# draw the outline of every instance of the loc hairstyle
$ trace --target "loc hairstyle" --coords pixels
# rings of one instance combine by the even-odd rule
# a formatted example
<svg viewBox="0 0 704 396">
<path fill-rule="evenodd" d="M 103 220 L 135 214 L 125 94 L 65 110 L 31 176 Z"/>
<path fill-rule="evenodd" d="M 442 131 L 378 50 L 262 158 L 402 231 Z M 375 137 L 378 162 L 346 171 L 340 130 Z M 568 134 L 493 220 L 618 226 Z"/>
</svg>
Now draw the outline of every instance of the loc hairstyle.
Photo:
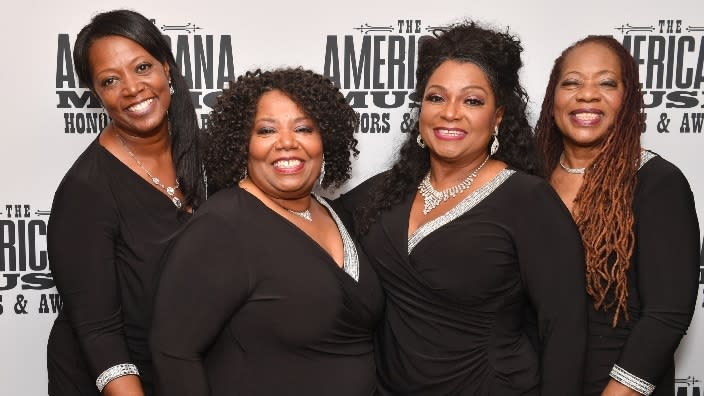
<svg viewBox="0 0 704 396">
<path fill-rule="evenodd" d="M 634 198 L 637 171 L 640 163 L 640 136 L 644 128 L 643 99 L 639 83 L 638 68 L 633 58 L 625 48 L 611 36 L 589 36 L 566 48 L 556 60 L 550 76 L 536 130 L 537 145 L 543 160 L 542 173 L 548 179 L 555 168 L 564 149 L 562 134 L 554 120 L 554 96 L 559 83 L 565 58 L 575 49 L 592 42 L 603 46 L 619 57 L 624 93 L 622 105 L 600 151 L 590 166 L 585 170 L 583 182 L 574 201 L 573 216 L 581 235 L 585 251 L 587 291 L 594 301 L 594 308 L 614 311 L 612 325 L 616 326 L 621 314 L 628 321 L 627 299 L 628 295 L 627 275 L 635 243 L 632 203 Z"/>
<path fill-rule="evenodd" d="M 420 181 L 430 169 L 429 149 L 420 147 L 415 143 L 419 133 L 419 117 L 427 83 L 434 72 L 445 60 L 474 64 L 482 70 L 488 80 L 496 98 L 496 106 L 503 109 L 503 118 L 499 126 L 498 137 L 501 146 L 494 157 L 517 169 L 533 174 L 537 172 L 532 131 L 526 115 L 528 96 L 519 79 L 519 71 L 522 66 L 521 53 L 523 49 L 519 38 L 507 31 L 503 32 L 483 27 L 471 20 L 451 26 L 435 36 L 423 37 L 419 48 L 414 97 L 420 101 L 412 115 L 413 125 L 391 170 L 374 189 L 367 200 L 356 210 L 355 219 L 360 233 L 365 234 L 380 212 L 398 203 L 408 194 L 416 189 Z"/>
<path fill-rule="evenodd" d="M 347 103 L 343 95 L 331 80 L 311 71 L 300 68 L 285 68 L 271 71 L 258 70 L 247 72 L 229 85 L 218 98 L 210 117 L 206 133 L 208 141 L 204 156 L 204 160 L 210 184 L 211 192 L 233 186 L 244 176 L 247 169 L 248 147 L 259 100 L 264 93 L 276 90 L 280 91 L 301 107 L 304 113 L 314 121 L 320 132 L 323 144 L 323 152 L 325 160 L 325 174 L 321 184 L 322 188 L 338 187 L 351 177 L 351 167 L 350 152 L 356 157 L 359 152 L 356 148 L 357 142 L 354 136 L 358 126 L 358 115 Z"/>
<path fill-rule="evenodd" d="M 120 36 L 131 40 L 139 45 L 158 61 L 168 64 L 170 82 L 174 90 L 168 112 L 171 141 L 171 151 L 180 188 L 184 195 L 184 207 L 197 208 L 205 198 L 205 186 L 198 145 L 199 131 L 197 116 L 191 99 L 188 85 L 185 79 L 180 73 L 168 43 L 154 24 L 142 15 L 130 10 L 114 10 L 95 15 L 89 23 L 78 34 L 73 51 L 74 68 L 82 85 L 94 90 L 89 53 L 91 47 L 96 40 L 109 36 Z"/>
</svg>

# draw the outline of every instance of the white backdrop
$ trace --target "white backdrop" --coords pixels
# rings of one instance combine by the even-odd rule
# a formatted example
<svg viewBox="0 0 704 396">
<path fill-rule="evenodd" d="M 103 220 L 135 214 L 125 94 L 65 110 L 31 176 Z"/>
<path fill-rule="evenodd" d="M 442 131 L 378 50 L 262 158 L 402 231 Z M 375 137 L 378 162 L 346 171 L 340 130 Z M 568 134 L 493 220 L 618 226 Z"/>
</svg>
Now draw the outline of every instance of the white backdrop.
<svg viewBox="0 0 704 396">
<path fill-rule="evenodd" d="M 44 2 L 26 0 L 3 6 L 4 21 L 0 26 L 0 85 L 5 93 L 0 99 L 3 130 L 0 134 L 0 338 L 0 395 L 46 395 L 45 349 L 49 330 L 60 304 L 49 273 L 46 255 L 46 223 L 55 188 L 75 157 L 97 136 L 103 115 L 85 101 L 85 90 L 77 87 L 70 63 L 70 52 L 77 33 L 95 12 L 127 7 L 147 15 L 170 38 L 183 72 L 190 75 L 202 114 L 206 115 L 220 80 L 228 80 L 251 68 L 299 65 L 330 75 L 340 83 L 362 116 L 362 128 L 358 135 L 362 153 L 354 165 L 354 177 L 345 190 L 387 167 L 400 139 L 409 102 L 408 95 L 413 88 L 414 65 L 418 39 L 436 27 L 468 17 L 500 27 L 508 27 L 524 41 L 523 82 L 531 97 L 532 120 L 536 119 L 552 62 L 566 46 L 588 34 L 610 34 L 629 44 L 639 61 L 649 118 L 642 143 L 678 165 L 688 178 L 697 199 L 700 227 L 704 218 L 704 176 L 701 171 L 701 153 L 704 148 L 704 9 L 700 0 L 681 0 L 648 4 L 642 1 L 597 1 L 571 6 L 562 1 L 534 0 L 474 1 L 446 0 L 441 2 L 360 0 L 352 2 L 302 0 L 285 2 L 182 1 L 127 1 L 87 0 Z M 704 308 L 701 287 L 693 324 L 678 352 L 677 396 L 704 395 Z M 704 282 L 704 268 L 698 282 Z"/>
</svg>

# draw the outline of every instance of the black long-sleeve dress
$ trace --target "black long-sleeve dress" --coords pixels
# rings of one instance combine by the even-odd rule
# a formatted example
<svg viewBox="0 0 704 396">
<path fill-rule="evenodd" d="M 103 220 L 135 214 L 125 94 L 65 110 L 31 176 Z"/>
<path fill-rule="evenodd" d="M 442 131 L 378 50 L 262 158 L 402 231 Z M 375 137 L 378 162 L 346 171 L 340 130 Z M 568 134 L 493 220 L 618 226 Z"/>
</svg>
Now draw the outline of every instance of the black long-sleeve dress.
<svg viewBox="0 0 704 396">
<path fill-rule="evenodd" d="M 168 239 L 191 215 L 178 210 L 169 199 L 107 151 L 96 138 L 75 162 L 56 191 L 49 221 L 47 238 L 50 267 L 64 306 L 52 328 L 48 343 L 48 356 L 49 395 L 56 396 L 99 395 L 95 379 L 108 368 L 127 363 L 137 365 L 146 394 L 151 395 L 151 361 L 148 343 L 148 328 L 150 324 L 152 300 L 161 257 L 168 244 Z"/>
<path fill-rule="evenodd" d="M 361 241 L 380 278 L 387 296 L 385 315 L 377 335 L 376 354 L 380 386 L 384 395 L 551 395 L 560 396 L 581 394 L 587 321 L 583 254 L 578 232 L 568 212 L 550 186 L 538 178 L 506 168 L 444 215 L 421 226 L 411 237 L 407 236 L 409 215 L 415 192 L 410 193 L 401 203 L 383 212 Z M 538 354 L 529 339 L 524 318 L 527 304 L 532 306 L 537 315 L 537 329 L 543 348 L 542 356 Z M 363 203 L 373 184 L 380 180 L 377 176 L 341 198 L 348 211 Z"/>
<path fill-rule="evenodd" d="M 358 281 L 338 266 L 325 250 L 300 229 L 239 187 L 219 191 L 203 205 L 178 238 L 169 254 L 157 293 L 152 338 L 153 357 L 156 371 L 157 394 L 165 396 L 203 396 L 305 395 L 366 396 L 375 394 L 376 384 L 372 334 L 383 310 L 383 293 L 378 280 L 361 248 L 348 244 L 357 253 L 345 258 L 358 257 Z M 337 225 L 343 235 L 342 222 Z"/>
<path fill-rule="evenodd" d="M 654 396 L 674 395 L 674 353 L 691 321 L 697 296 L 699 271 L 699 227 L 692 193 L 686 178 L 673 164 L 649 152 L 644 152 L 641 167 L 637 174 L 637 182 L 633 205 L 636 244 L 627 276 L 628 286 L 628 309 L 630 320 L 620 319 L 616 328 L 612 327 L 613 313 L 589 309 L 590 331 L 588 342 L 588 355 L 585 379 L 585 396 L 600 395 L 610 378 L 609 374 L 615 365 L 619 367 L 614 373 L 618 380 L 628 385 L 642 380 L 655 387 Z"/>
</svg>

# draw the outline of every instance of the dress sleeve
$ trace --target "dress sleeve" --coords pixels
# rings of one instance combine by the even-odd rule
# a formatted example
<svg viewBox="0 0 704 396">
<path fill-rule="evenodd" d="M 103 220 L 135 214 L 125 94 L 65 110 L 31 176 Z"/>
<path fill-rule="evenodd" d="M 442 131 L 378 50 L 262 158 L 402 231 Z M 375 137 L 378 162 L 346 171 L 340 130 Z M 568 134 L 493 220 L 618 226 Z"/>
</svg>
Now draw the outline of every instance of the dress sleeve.
<svg viewBox="0 0 704 396">
<path fill-rule="evenodd" d="M 132 366 L 124 336 L 120 296 L 116 274 L 114 250 L 115 239 L 119 237 L 117 210 L 107 187 L 69 174 L 62 182 L 55 195 L 49 221 L 47 241 L 51 269 L 55 283 L 64 303 L 63 311 L 75 333 L 93 379 L 115 367 L 128 367 L 136 371 L 136 367 Z M 114 378 L 102 376 L 105 381 Z"/>
<path fill-rule="evenodd" d="M 663 168 L 649 169 L 648 179 L 640 179 L 641 187 L 635 200 L 636 236 L 635 266 L 636 276 L 637 288 L 641 303 L 640 318 L 632 329 L 611 375 L 628 386 L 630 381 L 643 380 L 650 384 L 657 384 L 664 373 L 672 363 L 674 353 L 690 323 L 696 303 L 699 273 L 699 230 L 693 195 L 683 174 L 673 165 L 666 162 Z"/>
<path fill-rule="evenodd" d="M 579 395 L 583 390 L 583 372 L 586 349 L 587 321 L 587 297 L 585 283 L 583 251 L 578 231 L 569 213 L 557 195 L 547 183 L 541 182 L 531 187 L 532 191 L 525 194 L 520 210 L 516 215 L 519 219 L 519 226 L 514 236 L 524 285 L 536 315 L 541 354 L 541 396 Z"/>
<path fill-rule="evenodd" d="M 151 335 L 151 344 L 157 394 L 167 396 L 198 396 L 211 395 L 203 363 L 204 353 L 215 341 L 217 336 L 226 325 L 238 307 L 245 302 L 249 294 L 249 271 L 246 263 L 241 263 L 242 251 L 238 252 L 239 238 L 236 232 L 219 216 L 212 214 L 196 215 L 178 237 L 168 256 L 156 295 Z"/>
</svg>

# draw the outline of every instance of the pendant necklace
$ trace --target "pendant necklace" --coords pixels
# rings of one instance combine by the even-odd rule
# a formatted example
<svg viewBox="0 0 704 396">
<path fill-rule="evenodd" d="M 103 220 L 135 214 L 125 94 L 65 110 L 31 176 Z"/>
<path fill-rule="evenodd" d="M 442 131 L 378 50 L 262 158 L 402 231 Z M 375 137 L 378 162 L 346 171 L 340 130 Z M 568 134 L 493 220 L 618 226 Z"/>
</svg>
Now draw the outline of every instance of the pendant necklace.
<svg viewBox="0 0 704 396">
<path fill-rule="evenodd" d="M 167 186 L 162 183 L 160 179 L 154 176 L 142 163 L 129 148 L 126 143 L 113 127 L 113 130 L 120 143 L 127 153 L 137 164 L 149 177 L 154 184 L 158 186 L 165 191 L 167 195 L 175 206 L 180 209 L 182 205 L 181 201 L 175 194 L 180 185 L 177 177 L 176 182 L 174 186 Z"/>
<path fill-rule="evenodd" d="M 456 196 L 469 188 L 480 171 L 487 162 L 490 157 L 488 154 L 483 162 L 476 168 L 461 182 L 442 191 L 436 191 L 430 182 L 431 171 L 429 171 L 419 184 L 418 189 L 424 201 L 423 215 L 426 215 L 440 204 L 445 201 Z"/>
<path fill-rule="evenodd" d="M 301 211 L 297 211 L 290 209 L 285 209 L 288 211 L 293 214 L 302 218 L 310 222 L 312 222 L 312 216 L 310 210 L 308 209 Z"/>
</svg>

